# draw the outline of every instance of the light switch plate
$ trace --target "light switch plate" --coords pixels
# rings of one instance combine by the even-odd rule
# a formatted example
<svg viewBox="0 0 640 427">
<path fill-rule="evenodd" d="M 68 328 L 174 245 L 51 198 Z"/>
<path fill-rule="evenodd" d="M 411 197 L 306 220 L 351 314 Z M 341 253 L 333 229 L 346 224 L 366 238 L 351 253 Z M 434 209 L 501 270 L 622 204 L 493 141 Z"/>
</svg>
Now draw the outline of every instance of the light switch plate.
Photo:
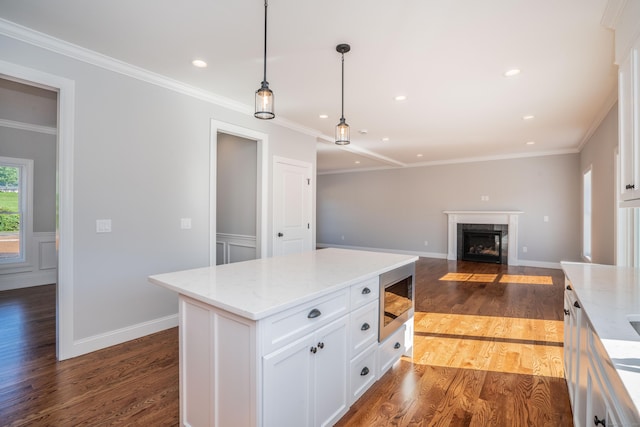
<svg viewBox="0 0 640 427">
<path fill-rule="evenodd" d="M 112 226 L 111 219 L 100 219 L 96 220 L 96 232 L 99 233 L 110 233 L 112 230 Z"/>
</svg>

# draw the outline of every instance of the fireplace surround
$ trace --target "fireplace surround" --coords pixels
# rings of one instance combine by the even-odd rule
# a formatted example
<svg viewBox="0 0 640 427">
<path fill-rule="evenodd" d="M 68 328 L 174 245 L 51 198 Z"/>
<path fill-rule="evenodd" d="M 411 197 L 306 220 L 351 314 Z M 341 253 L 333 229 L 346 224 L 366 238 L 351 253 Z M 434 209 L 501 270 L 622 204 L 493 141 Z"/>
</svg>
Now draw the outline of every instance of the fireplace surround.
<svg viewBox="0 0 640 427">
<path fill-rule="evenodd" d="M 518 254 L 518 218 L 522 211 L 444 211 L 448 218 L 448 243 L 447 260 L 457 260 L 459 257 L 458 245 L 461 244 L 458 238 L 458 224 L 477 224 L 487 226 L 482 228 L 495 227 L 495 225 L 504 225 L 507 230 L 506 245 L 503 240 L 503 247 L 506 246 L 506 260 L 507 265 L 519 265 Z M 503 257 L 503 263 L 505 262 Z"/>
</svg>

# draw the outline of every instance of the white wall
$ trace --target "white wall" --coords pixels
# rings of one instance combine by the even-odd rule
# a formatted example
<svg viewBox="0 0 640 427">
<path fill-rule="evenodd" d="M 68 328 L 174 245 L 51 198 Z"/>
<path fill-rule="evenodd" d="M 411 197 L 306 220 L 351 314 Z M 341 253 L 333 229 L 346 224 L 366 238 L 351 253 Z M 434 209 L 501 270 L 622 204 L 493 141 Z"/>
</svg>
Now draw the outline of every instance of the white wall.
<svg viewBox="0 0 640 427">
<path fill-rule="evenodd" d="M 524 212 L 519 218 L 519 240 L 518 257 L 522 264 L 539 265 L 555 265 L 562 260 L 578 261 L 580 253 L 579 224 L 580 201 L 579 154 L 488 161 L 353 173 L 319 175 L 317 192 L 318 245 L 339 245 L 407 251 L 427 256 L 445 257 L 447 252 L 447 219 L 444 210 L 519 210 Z M 480 201 L 483 195 L 489 196 L 489 201 Z M 527 254 L 522 251 L 523 245 L 527 247 Z M 550 217 L 548 222 L 543 221 L 544 216 Z"/>
<path fill-rule="evenodd" d="M 615 164 L 616 160 L 615 153 L 618 143 L 618 111 L 616 103 L 612 108 L 583 148 L 580 154 L 581 167 L 580 172 L 581 186 L 582 184 L 582 174 L 588 167 L 592 166 L 592 263 L 615 264 L 615 237 L 616 233 L 615 222 L 617 199 L 617 193 L 615 187 Z"/>
<path fill-rule="evenodd" d="M 209 176 L 216 173 L 209 168 L 210 123 L 212 118 L 270 135 L 268 157 L 283 155 L 315 164 L 315 137 L 279 126 L 276 122 L 261 121 L 246 113 L 226 108 L 208 101 L 212 97 L 202 96 L 192 88 L 181 90 L 180 85 L 163 86 L 165 81 L 152 76 L 151 83 L 70 57 L 84 57 L 87 52 L 74 53 L 63 47 L 64 55 L 3 35 L 0 39 L 3 61 L 63 78 L 75 82 L 75 116 L 73 120 L 73 269 L 69 283 L 61 283 L 72 295 L 73 307 L 66 307 L 71 313 L 75 354 L 115 343 L 165 327 L 169 318 L 177 319 L 177 298 L 174 293 L 147 282 L 147 275 L 209 265 Z M 112 219 L 112 233 L 96 233 L 96 219 Z M 192 229 L 180 230 L 180 218 L 192 218 Z M 253 87 L 247 87 L 249 103 L 253 98 Z M 119 64 L 112 69 L 130 71 Z M 135 69 L 131 74 L 137 76 L 144 74 Z"/>
</svg>

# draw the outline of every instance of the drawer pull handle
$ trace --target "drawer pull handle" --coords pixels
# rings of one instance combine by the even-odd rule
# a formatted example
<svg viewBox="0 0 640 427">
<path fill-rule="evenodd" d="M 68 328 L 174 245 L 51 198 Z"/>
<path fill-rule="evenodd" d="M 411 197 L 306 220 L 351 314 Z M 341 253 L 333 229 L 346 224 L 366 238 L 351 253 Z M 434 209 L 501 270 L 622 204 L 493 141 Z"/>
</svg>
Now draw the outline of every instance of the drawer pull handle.
<svg viewBox="0 0 640 427">
<path fill-rule="evenodd" d="M 370 325 L 368 323 L 364 323 L 361 327 L 361 331 L 366 331 L 370 329 Z"/>
<path fill-rule="evenodd" d="M 366 288 L 363 288 L 361 293 L 364 295 L 372 293 L 371 292 L 371 291 L 368 287 L 364 287 Z"/>
<path fill-rule="evenodd" d="M 362 370 L 360 374 L 361 376 L 365 376 L 369 374 L 370 371 L 369 371 L 368 367 L 365 366 Z"/>
<path fill-rule="evenodd" d="M 596 425 L 596 426 L 600 424 L 605 427 L 606 427 L 606 420 L 604 419 L 600 420 L 597 415 L 595 416 L 594 417 L 594 425 Z"/>
<path fill-rule="evenodd" d="M 317 346 L 319 349 L 323 349 L 324 348 L 324 344 L 323 342 L 319 342 L 317 345 Z"/>
<path fill-rule="evenodd" d="M 394 346 L 394 349 L 399 349 L 401 348 L 401 344 L 398 342 L 396 342 Z"/>
<path fill-rule="evenodd" d="M 316 318 L 320 316 L 321 314 L 320 310 L 313 308 L 309 313 L 307 317 L 310 319 Z"/>
<path fill-rule="evenodd" d="M 570 316 L 570 311 L 566 309 L 564 309 L 564 314 L 568 316 L 569 314 Z"/>
<path fill-rule="evenodd" d="M 317 352 L 317 348 L 314 346 L 313 345 L 310 349 L 310 352 L 315 354 Z"/>
<path fill-rule="evenodd" d="M 569 285 L 567 285 L 566 288 L 568 290 L 572 290 L 571 286 Z"/>
<path fill-rule="evenodd" d="M 580 303 L 579 305 L 578 301 L 575 301 L 573 305 L 575 306 L 573 307 L 580 308 L 581 308 Z"/>
</svg>

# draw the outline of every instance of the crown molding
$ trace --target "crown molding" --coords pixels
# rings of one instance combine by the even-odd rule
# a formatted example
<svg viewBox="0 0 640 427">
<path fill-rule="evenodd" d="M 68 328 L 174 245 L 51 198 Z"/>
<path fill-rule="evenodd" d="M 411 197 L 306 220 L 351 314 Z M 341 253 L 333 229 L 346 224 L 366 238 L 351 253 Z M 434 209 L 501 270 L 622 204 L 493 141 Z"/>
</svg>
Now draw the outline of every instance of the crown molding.
<svg viewBox="0 0 640 427">
<path fill-rule="evenodd" d="M 607 116 L 610 111 L 618 100 L 618 89 L 616 86 L 611 92 L 605 101 L 602 107 L 598 112 L 596 116 L 591 125 L 578 145 L 577 149 L 580 153 L 584 147 Z"/>
<path fill-rule="evenodd" d="M 601 19 L 601 25 L 609 29 L 616 29 L 619 19 L 626 4 L 628 0 L 608 0 L 604 10 L 603 15 Z"/>
</svg>

